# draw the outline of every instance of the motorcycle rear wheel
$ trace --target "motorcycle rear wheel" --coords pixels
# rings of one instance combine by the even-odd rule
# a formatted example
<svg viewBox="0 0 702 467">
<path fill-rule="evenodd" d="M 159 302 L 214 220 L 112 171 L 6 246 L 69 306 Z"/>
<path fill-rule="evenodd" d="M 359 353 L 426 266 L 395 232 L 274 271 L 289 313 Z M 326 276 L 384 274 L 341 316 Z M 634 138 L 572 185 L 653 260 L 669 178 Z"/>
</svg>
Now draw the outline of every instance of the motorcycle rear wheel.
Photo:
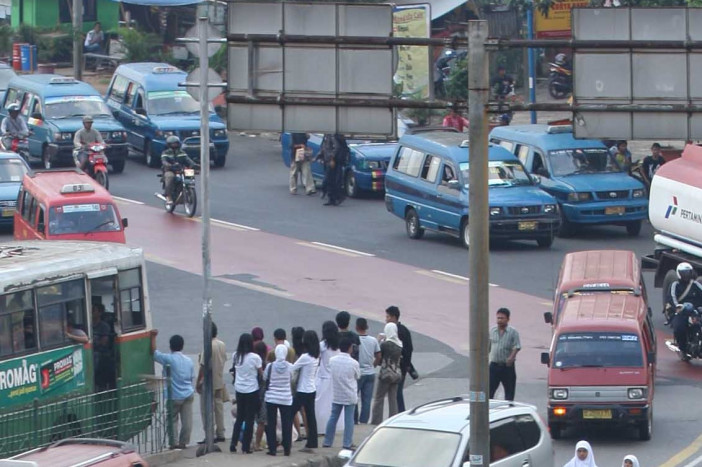
<svg viewBox="0 0 702 467">
<path fill-rule="evenodd" d="M 107 190 L 109 190 L 109 181 L 107 173 L 108 172 L 98 171 L 95 174 L 95 180 L 102 186 Z"/>
<path fill-rule="evenodd" d="M 195 189 L 192 187 L 186 187 L 183 192 L 183 201 L 185 209 L 186 215 L 191 218 L 195 215 L 197 207 L 197 199 Z"/>
<path fill-rule="evenodd" d="M 566 86 L 562 83 L 557 81 L 549 81 L 549 92 L 551 96 L 555 99 L 562 99 L 566 97 L 568 93 L 566 90 Z"/>
</svg>

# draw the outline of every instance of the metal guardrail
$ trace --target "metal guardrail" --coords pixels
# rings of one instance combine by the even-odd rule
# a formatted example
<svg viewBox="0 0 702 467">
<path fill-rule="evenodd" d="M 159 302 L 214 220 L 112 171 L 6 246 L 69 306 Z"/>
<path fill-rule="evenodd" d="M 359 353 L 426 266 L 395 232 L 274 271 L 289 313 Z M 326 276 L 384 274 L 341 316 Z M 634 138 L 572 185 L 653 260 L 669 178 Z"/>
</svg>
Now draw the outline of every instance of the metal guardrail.
<svg viewBox="0 0 702 467">
<path fill-rule="evenodd" d="M 77 396 L 59 401 L 43 404 L 36 398 L 32 407 L 0 413 L 0 458 L 8 457 L 70 437 L 114 439 L 129 442 L 142 454 L 153 454 L 164 451 L 174 444 L 172 436 L 172 401 L 166 398 L 165 386 L 169 383 L 167 378 L 152 377 L 142 382 L 126 385 L 118 384 L 118 388 L 102 392 Z"/>
</svg>

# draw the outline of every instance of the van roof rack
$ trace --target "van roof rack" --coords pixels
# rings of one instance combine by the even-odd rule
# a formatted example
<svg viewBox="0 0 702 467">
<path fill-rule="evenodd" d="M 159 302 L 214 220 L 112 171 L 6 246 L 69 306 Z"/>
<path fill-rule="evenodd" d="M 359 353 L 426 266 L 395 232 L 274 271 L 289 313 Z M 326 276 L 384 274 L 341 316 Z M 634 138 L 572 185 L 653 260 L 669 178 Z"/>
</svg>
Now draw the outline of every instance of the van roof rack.
<svg viewBox="0 0 702 467">
<path fill-rule="evenodd" d="M 458 130 L 452 127 L 438 126 L 424 126 L 422 127 L 414 127 L 408 128 L 405 132 L 405 134 L 417 134 L 431 132 L 440 131 L 445 132 L 458 133 Z"/>
</svg>

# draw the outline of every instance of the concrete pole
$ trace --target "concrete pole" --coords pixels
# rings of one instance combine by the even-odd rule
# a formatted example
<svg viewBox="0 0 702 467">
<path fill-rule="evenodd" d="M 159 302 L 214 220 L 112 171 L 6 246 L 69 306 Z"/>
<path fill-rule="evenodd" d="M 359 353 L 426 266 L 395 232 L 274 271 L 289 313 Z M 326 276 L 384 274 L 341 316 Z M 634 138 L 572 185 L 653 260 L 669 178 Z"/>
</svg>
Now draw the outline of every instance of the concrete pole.
<svg viewBox="0 0 702 467">
<path fill-rule="evenodd" d="M 200 141 L 201 182 L 202 212 L 202 251 L 203 273 L 203 360 L 205 372 L 203 392 L 201 396 L 205 398 L 205 409 L 204 414 L 205 436 L 204 452 L 198 451 L 198 455 L 204 454 L 215 451 L 213 427 L 213 416 L 214 410 L 213 392 L 211 313 L 212 306 L 211 295 L 210 225 L 210 195 L 209 178 L 210 174 L 209 131 L 208 69 L 209 65 L 207 34 L 208 18 L 201 15 L 198 19 L 199 45 L 199 65 L 200 69 L 199 88 L 199 96 L 201 119 Z"/>
<path fill-rule="evenodd" d="M 489 64 L 485 46 L 488 35 L 488 21 L 469 21 L 468 26 L 469 54 L 469 72 L 468 76 L 470 129 L 469 138 L 469 161 L 470 165 L 469 184 L 469 278 L 470 301 L 469 318 L 470 397 L 470 466 L 488 466 L 490 461 L 489 448 L 489 377 L 488 362 L 489 270 L 488 146 L 488 119 L 486 110 L 489 94 Z"/>
<path fill-rule="evenodd" d="M 528 76 L 529 98 L 529 102 L 533 104 L 536 100 L 536 88 L 535 52 L 533 48 L 527 48 L 528 60 Z M 534 5 L 533 2 L 527 6 L 527 37 L 529 40 L 533 40 L 534 32 L 534 18 L 533 13 Z M 537 124 L 537 114 L 535 110 L 530 110 L 530 120 L 532 124 Z"/>
<path fill-rule="evenodd" d="M 83 43 L 82 36 L 82 17 L 83 9 L 82 0 L 72 0 L 73 43 L 73 74 L 75 79 L 82 80 Z"/>
</svg>

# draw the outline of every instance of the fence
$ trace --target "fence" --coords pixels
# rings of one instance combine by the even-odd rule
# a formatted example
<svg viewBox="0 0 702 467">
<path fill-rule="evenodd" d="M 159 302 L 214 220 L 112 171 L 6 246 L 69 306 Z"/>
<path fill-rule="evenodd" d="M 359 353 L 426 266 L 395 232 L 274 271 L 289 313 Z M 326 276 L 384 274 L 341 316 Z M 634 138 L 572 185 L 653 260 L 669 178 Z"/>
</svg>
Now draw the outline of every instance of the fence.
<svg viewBox="0 0 702 467">
<path fill-rule="evenodd" d="M 115 439 L 129 442 L 143 454 L 154 454 L 165 450 L 172 445 L 171 414 L 171 400 L 167 399 L 164 389 L 168 382 L 167 378 L 152 377 L 139 383 L 124 385 L 118 384 L 118 388 L 102 392 L 77 396 L 69 399 L 43 404 L 36 398 L 32 407 L 0 414 L 0 459 L 32 449 L 50 444 L 61 439 L 72 437 L 82 437 Z"/>
</svg>

